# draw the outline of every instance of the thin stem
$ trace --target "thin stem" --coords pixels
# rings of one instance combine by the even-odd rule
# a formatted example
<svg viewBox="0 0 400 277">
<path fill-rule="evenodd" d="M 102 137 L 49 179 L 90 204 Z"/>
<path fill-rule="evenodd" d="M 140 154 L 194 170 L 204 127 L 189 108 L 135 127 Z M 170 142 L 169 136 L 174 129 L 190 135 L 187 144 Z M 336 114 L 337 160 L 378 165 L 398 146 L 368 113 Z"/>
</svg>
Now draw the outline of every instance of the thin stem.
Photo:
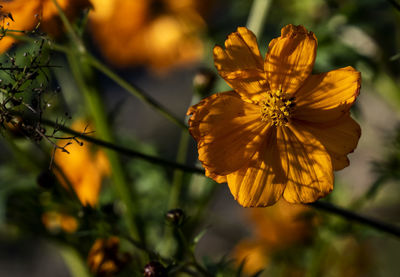
<svg viewBox="0 0 400 277">
<path fill-rule="evenodd" d="M 181 169 L 185 171 L 204 175 L 204 170 L 194 167 L 188 166 L 151 156 L 126 148 L 101 140 L 91 137 L 82 134 L 65 127 L 59 126 L 54 122 L 43 120 L 42 123 L 51 126 L 58 126 L 59 129 L 82 139 L 118 152 L 125 155 L 146 160 L 150 162 L 169 167 Z M 393 225 L 374 219 L 368 218 L 342 208 L 338 207 L 333 204 L 319 201 L 314 203 L 308 204 L 314 207 L 342 217 L 346 219 L 353 220 L 361 224 L 364 224 L 379 230 L 390 233 L 400 237 L 400 230 L 398 226 Z"/>
<path fill-rule="evenodd" d="M 375 229 L 395 235 L 395 236 L 400 237 L 400 227 L 395 225 L 390 224 L 358 214 L 340 207 L 334 205 L 330 203 L 321 201 L 317 201 L 308 205 L 313 206 L 313 207 L 330 213 L 335 214 L 344 218 L 351 221 L 352 220 L 357 222 L 371 227 Z"/>
<path fill-rule="evenodd" d="M 154 99 L 138 88 L 124 80 L 105 65 L 98 60 L 92 56 L 88 56 L 88 61 L 93 67 L 97 69 L 119 85 L 126 90 L 143 102 L 151 107 L 173 123 L 185 130 L 187 129 L 187 125 L 169 111 Z"/>
<path fill-rule="evenodd" d="M 184 172 L 180 169 L 175 169 L 173 177 L 172 188 L 171 186 L 170 195 L 168 209 L 178 208 L 179 206 L 179 198 L 181 194 Z M 177 156 L 176 162 L 180 164 L 185 162 L 189 140 L 190 137 L 188 132 L 184 130 L 182 130 Z"/>
<path fill-rule="evenodd" d="M 73 28 L 70 22 L 66 16 L 64 12 L 58 3 L 58 1 L 56 0 L 52 0 L 53 3 L 56 7 L 59 15 L 66 29 L 68 34 L 73 42 L 74 42 L 76 47 L 78 50 L 78 52 L 83 53 L 85 52 L 85 48 L 81 40 Z"/>
<path fill-rule="evenodd" d="M 67 47 L 57 44 L 51 41 L 49 38 L 45 37 L 39 37 L 42 39 L 48 40 L 46 41 L 48 42 L 43 45 L 47 47 L 50 49 L 61 52 L 68 54 L 67 53 L 71 52 Z M 37 39 L 24 35 L 19 35 L 9 34 L 7 31 L 6 35 L 20 41 L 29 42 L 33 43 L 37 41 Z"/>
<path fill-rule="evenodd" d="M 203 266 L 199 264 L 191 247 L 190 243 L 189 243 L 181 229 L 181 228 L 178 227 L 176 230 L 178 234 L 178 236 L 182 243 L 186 254 L 189 254 L 191 261 L 191 262 L 196 269 L 205 276 L 212 276 Z"/>
<path fill-rule="evenodd" d="M 135 158 L 146 160 L 149 162 L 160 165 L 176 169 L 180 169 L 186 172 L 201 174 L 205 175 L 205 171 L 203 169 L 189 166 L 178 163 L 149 155 L 124 147 L 114 144 L 110 142 L 95 138 L 81 133 L 73 130 L 64 126 L 61 126 L 54 122 L 46 119 L 42 119 L 42 123 L 47 126 L 56 127 L 60 130 L 64 132 L 75 136 L 76 137 L 103 147 L 108 149 L 113 150 L 123 155 Z"/>
<path fill-rule="evenodd" d="M 96 129 L 99 133 L 100 137 L 108 141 L 113 141 L 113 136 L 108 124 L 108 121 L 103 102 L 94 86 L 87 85 L 87 81 L 93 84 L 92 80 L 93 76 L 90 67 L 89 67 L 84 55 L 68 55 L 67 57 L 74 77 L 80 89 L 84 96 L 95 123 Z M 130 235 L 134 238 L 138 240 L 139 233 L 134 222 L 134 217 L 135 217 L 132 194 L 125 179 L 125 175 L 117 153 L 112 151 L 105 151 L 111 164 L 113 182 L 117 193 L 122 202 L 126 208 L 125 218 Z"/>
<path fill-rule="evenodd" d="M 79 253 L 73 248 L 65 244 L 54 244 L 58 247 L 57 248 L 69 269 L 71 276 L 76 277 L 89 277 L 92 275 L 88 272 L 87 267 L 85 261 L 84 261 Z"/>
<path fill-rule="evenodd" d="M 183 180 L 184 176 L 183 171 L 179 170 L 175 170 L 174 173 L 172 187 L 170 193 L 169 203 L 168 208 L 171 209 L 179 207 L 179 198 L 181 194 Z M 176 162 L 179 163 L 185 163 L 188 149 L 190 136 L 187 129 L 182 129 L 181 134 L 177 155 Z M 190 106 L 191 106 L 200 101 L 200 97 L 196 94 L 193 94 Z M 187 117 L 185 121 L 187 121 Z"/>
<path fill-rule="evenodd" d="M 253 31 L 253 32 L 258 38 L 262 33 L 263 29 L 271 4 L 272 0 L 254 0 L 251 8 L 247 23 L 247 28 Z"/>
</svg>

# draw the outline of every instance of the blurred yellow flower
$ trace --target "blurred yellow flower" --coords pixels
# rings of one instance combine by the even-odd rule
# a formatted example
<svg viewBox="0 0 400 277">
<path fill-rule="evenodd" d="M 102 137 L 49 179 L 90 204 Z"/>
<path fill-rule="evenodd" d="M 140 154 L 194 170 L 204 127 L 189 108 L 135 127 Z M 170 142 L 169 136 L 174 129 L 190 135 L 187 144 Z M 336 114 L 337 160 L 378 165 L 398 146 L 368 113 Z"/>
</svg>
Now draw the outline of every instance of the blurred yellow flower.
<svg viewBox="0 0 400 277">
<path fill-rule="evenodd" d="M 52 233 L 56 233 L 62 230 L 67 233 L 73 233 L 77 230 L 78 226 L 78 223 L 75 217 L 71 216 L 67 214 L 51 211 L 52 212 L 47 212 L 43 213 L 42 218 L 42 222 L 47 229 Z"/>
<path fill-rule="evenodd" d="M 205 24 L 199 12 L 201 6 L 205 4 L 200 0 L 125 0 L 92 0 L 94 11 L 90 13 L 90 21 L 91 31 L 101 51 L 109 62 L 117 66 L 124 67 L 133 65 L 146 64 L 158 69 L 181 63 L 185 63 L 199 59 L 202 55 L 203 47 L 199 34 L 204 29 Z"/>
<path fill-rule="evenodd" d="M 0 5 L 2 6 L 1 13 L 4 18 L 2 22 L 5 29 L 24 31 L 28 31 L 33 29 L 40 21 L 40 28 L 45 32 L 54 36 L 59 35 L 62 29 L 62 24 L 60 19 L 58 16 L 58 12 L 52 0 L 28 0 L 30 1 L 22 0 L 0 0 Z M 90 6 L 89 0 L 57 0 L 60 6 L 66 14 L 68 18 L 73 18 L 77 15 L 79 11 Z M 0 40 L 0 53 L 7 51 L 15 41 L 17 40 L 7 35 Z M 4 16 L 10 13 L 12 18 Z M 14 35 L 18 35 L 18 33 L 13 33 Z"/>
<path fill-rule="evenodd" d="M 301 26 L 288 25 L 281 30 L 281 37 L 271 40 L 265 60 L 261 57 L 255 35 L 249 30 L 240 26 L 235 33 L 230 34 L 225 42 L 225 50 L 219 46 L 214 47 L 214 61 L 219 73 L 235 91 L 215 94 L 204 99 L 198 104 L 189 108 L 188 115 L 192 115 L 189 121 L 189 131 L 198 143 L 199 159 L 206 170 L 206 175 L 219 182 L 227 182 L 233 196 L 244 207 L 272 205 L 283 196 L 286 201 L 293 203 L 304 203 L 313 202 L 331 192 L 333 188 L 333 170 L 339 170 L 349 165 L 347 154 L 354 150 L 358 142 L 361 132 L 359 125 L 350 117 L 350 109 L 359 93 L 361 80 L 360 73 L 351 67 L 344 68 L 316 75 L 311 74 L 316 54 L 317 40 L 314 34 Z"/>
<path fill-rule="evenodd" d="M 63 171 L 61 175 L 59 171 L 55 170 L 55 174 L 63 185 L 67 188 L 69 187 L 67 181 L 72 186 L 81 202 L 84 206 L 88 205 L 93 206 L 97 204 L 103 177 L 110 174 L 110 169 L 109 162 L 103 151 L 99 151 L 93 152 L 90 143 L 84 142 L 82 146 L 75 142 L 67 146 L 67 151 L 70 153 L 57 152 L 54 159 L 57 166 Z M 74 130 L 81 132 L 85 131 L 90 133 L 90 128 L 82 121 L 77 121 L 70 127 Z M 63 146 L 60 142 L 59 146 Z M 67 179 L 65 181 L 64 175 Z"/>
<path fill-rule="evenodd" d="M 238 265 L 244 261 L 244 272 L 250 275 L 255 273 L 267 267 L 272 255 L 276 252 L 284 250 L 291 247 L 308 241 L 312 238 L 314 231 L 314 226 L 316 222 L 315 217 L 311 213 L 310 208 L 302 205 L 290 204 L 285 201 L 281 200 L 272 207 L 265 209 L 251 209 L 246 211 L 252 224 L 253 237 L 245 239 L 239 242 L 235 248 L 233 254 L 235 260 Z"/>
<path fill-rule="evenodd" d="M 97 239 L 90 250 L 88 256 L 88 263 L 90 271 L 96 276 L 100 276 L 104 277 L 109 276 L 113 276 L 120 271 L 123 266 L 129 261 L 130 257 L 128 253 L 119 253 L 119 249 L 120 241 L 118 237 L 113 236 L 108 238 Z"/>
</svg>

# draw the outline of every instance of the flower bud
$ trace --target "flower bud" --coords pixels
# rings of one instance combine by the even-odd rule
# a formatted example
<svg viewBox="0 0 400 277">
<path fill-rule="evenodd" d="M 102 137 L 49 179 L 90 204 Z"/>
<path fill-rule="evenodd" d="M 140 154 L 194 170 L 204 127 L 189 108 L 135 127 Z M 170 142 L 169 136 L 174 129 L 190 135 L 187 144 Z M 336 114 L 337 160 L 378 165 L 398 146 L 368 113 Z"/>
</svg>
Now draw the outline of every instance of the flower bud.
<svg viewBox="0 0 400 277">
<path fill-rule="evenodd" d="M 114 237 L 107 238 L 97 239 L 89 252 L 88 257 L 88 264 L 91 272 L 96 276 L 106 277 L 107 276 L 114 276 L 128 263 L 130 259 L 130 255 L 127 253 L 119 253 L 119 245 L 120 241 L 118 237 L 112 236 Z"/>
<path fill-rule="evenodd" d="M 50 189 L 55 186 L 56 180 L 55 176 L 53 172 L 49 170 L 44 170 L 46 171 L 43 171 L 38 175 L 36 180 L 38 185 L 42 188 L 45 189 Z"/>
<path fill-rule="evenodd" d="M 144 272 L 143 276 L 148 277 L 166 277 L 167 275 L 167 271 L 162 264 L 156 261 L 151 261 L 151 262 L 147 264 L 144 268 Z"/>
<path fill-rule="evenodd" d="M 193 86 L 196 93 L 202 98 L 209 95 L 215 83 L 216 77 L 213 71 L 210 70 L 205 68 L 203 68 L 198 70 L 193 79 Z"/>
<path fill-rule="evenodd" d="M 183 210 L 179 209 L 172 209 L 166 213 L 166 220 L 175 226 L 181 226 L 184 220 L 185 216 Z"/>
</svg>

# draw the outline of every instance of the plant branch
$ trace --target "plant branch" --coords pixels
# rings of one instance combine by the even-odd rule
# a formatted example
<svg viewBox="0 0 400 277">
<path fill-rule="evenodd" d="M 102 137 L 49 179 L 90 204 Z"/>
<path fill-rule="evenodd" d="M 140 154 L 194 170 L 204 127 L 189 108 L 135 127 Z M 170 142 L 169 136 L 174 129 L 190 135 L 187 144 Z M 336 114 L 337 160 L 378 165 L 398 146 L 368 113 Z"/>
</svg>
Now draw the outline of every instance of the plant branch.
<svg viewBox="0 0 400 277">
<path fill-rule="evenodd" d="M 251 8 L 247 23 L 247 28 L 248 28 L 253 31 L 253 32 L 258 38 L 262 33 L 263 29 L 271 4 L 272 0 L 254 0 Z"/>
<path fill-rule="evenodd" d="M 116 145 L 108 142 L 91 137 L 75 131 L 63 126 L 58 126 L 55 122 L 44 120 L 41 122 L 45 125 L 54 127 L 57 126 L 61 130 L 84 140 L 118 152 L 124 155 L 145 160 L 157 164 L 164 166 L 183 170 L 184 171 L 199 174 L 204 174 L 205 170 L 195 167 L 193 167 L 170 161 L 138 152 L 134 150 Z M 366 225 L 378 230 L 392 234 L 400 238 L 400 227 L 392 224 L 387 223 L 361 215 L 327 202 L 318 201 L 310 204 L 309 205 L 317 209 L 321 210 L 340 216 L 345 219 L 357 222 L 361 224 Z"/>
<path fill-rule="evenodd" d="M 135 158 L 146 160 L 149 162 L 176 169 L 180 169 L 186 172 L 201 174 L 205 174 L 205 171 L 203 169 L 189 166 L 178 163 L 149 155 L 140 152 L 124 147 L 102 140 L 89 136 L 73 130 L 67 127 L 58 125 L 58 124 L 50 120 L 42 119 L 42 123 L 47 126 L 56 127 L 60 130 L 64 132 L 72 135 L 76 137 L 95 144 L 115 151 L 121 154 Z"/>
<path fill-rule="evenodd" d="M 95 68 L 101 72 L 122 87 L 140 100 L 154 109 L 166 118 L 179 127 L 185 130 L 187 129 L 187 125 L 181 120 L 170 112 L 164 107 L 154 99 L 148 95 L 143 91 L 135 86 L 129 83 L 115 73 L 105 65 L 98 60 L 94 57 L 88 55 L 88 62 Z"/>
<path fill-rule="evenodd" d="M 55 5 L 58 12 L 59 16 L 65 27 L 69 36 L 74 43 L 78 50 L 78 52 L 83 53 L 85 52 L 85 48 L 80 38 L 77 34 L 73 28 L 66 15 L 58 3 L 58 1 L 56 0 L 52 0 L 53 4 Z"/>
<path fill-rule="evenodd" d="M 321 210 L 340 216 L 350 221 L 355 221 L 361 224 L 366 225 L 378 230 L 400 237 L 400 227 L 392 224 L 387 223 L 374 219 L 358 214 L 343 208 L 339 207 L 327 202 L 322 201 L 318 201 L 310 204 L 309 205 L 315 208 Z"/>
</svg>

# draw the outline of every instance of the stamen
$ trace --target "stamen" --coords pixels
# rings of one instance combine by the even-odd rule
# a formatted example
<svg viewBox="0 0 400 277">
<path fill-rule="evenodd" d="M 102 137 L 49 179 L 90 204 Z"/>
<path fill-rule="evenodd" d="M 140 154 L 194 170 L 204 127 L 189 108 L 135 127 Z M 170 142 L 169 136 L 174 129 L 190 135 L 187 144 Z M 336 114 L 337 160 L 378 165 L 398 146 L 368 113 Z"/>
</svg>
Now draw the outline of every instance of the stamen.
<svg viewBox="0 0 400 277">
<path fill-rule="evenodd" d="M 266 98 L 262 100 L 260 104 L 261 108 L 261 119 L 264 121 L 268 121 L 272 122 L 276 126 L 284 126 L 288 124 L 290 118 L 290 114 L 293 109 L 295 105 L 295 97 L 290 97 L 286 93 L 282 92 L 281 88 L 278 90 L 272 91 L 268 91 Z"/>
</svg>

